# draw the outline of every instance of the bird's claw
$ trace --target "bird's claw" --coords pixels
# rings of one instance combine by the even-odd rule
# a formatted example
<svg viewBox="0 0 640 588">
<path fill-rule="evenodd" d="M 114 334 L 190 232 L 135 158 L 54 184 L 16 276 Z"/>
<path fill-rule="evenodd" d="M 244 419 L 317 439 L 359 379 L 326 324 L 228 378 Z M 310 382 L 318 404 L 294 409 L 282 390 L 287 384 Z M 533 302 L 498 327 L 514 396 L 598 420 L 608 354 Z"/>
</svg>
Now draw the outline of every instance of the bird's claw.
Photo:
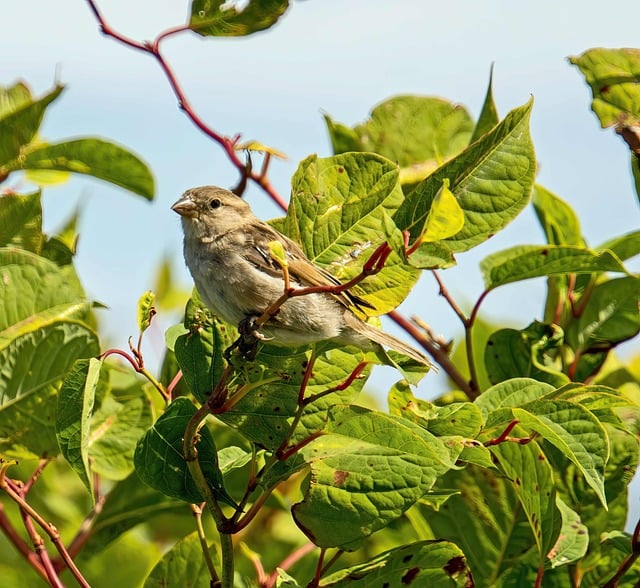
<svg viewBox="0 0 640 588">
<path fill-rule="evenodd" d="M 229 347 L 225 350 L 224 355 L 225 359 L 229 362 L 232 351 L 237 348 L 240 355 L 249 360 L 254 359 L 257 353 L 257 346 L 260 341 L 265 341 L 270 339 L 266 337 L 256 328 L 257 316 L 249 315 L 242 320 L 238 325 L 238 331 L 240 335 L 236 341 Z"/>
</svg>

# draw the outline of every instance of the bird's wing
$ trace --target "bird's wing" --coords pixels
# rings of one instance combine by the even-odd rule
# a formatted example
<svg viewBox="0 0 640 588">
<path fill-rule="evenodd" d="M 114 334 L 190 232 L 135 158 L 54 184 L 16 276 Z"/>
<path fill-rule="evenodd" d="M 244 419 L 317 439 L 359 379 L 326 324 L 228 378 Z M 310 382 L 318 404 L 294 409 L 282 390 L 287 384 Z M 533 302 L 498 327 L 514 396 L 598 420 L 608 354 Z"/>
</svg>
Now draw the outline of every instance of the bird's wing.
<svg viewBox="0 0 640 588">
<path fill-rule="evenodd" d="M 287 253 L 288 269 L 291 280 L 305 286 L 340 286 L 341 282 L 326 270 L 316 265 L 308 259 L 298 244 L 267 225 L 262 223 L 253 225 L 250 234 L 254 237 L 244 252 L 246 259 L 260 270 L 276 277 L 282 277 L 282 268 L 270 254 L 269 243 L 275 241 L 280 242 Z M 374 308 L 369 302 L 348 291 L 331 294 L 347 308 L 355 307 L 361 310 L 365 308 Z"/>
</svg>

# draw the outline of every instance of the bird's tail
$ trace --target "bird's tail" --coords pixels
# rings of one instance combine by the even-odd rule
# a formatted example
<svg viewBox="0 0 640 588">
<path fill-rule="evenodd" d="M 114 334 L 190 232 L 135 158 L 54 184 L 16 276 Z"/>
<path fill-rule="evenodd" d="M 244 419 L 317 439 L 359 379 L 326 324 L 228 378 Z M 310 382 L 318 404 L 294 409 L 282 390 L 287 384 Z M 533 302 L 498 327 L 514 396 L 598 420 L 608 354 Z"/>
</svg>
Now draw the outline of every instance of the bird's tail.
<svg viewBox="0 0 640 588">
<path fill-rule="evenodd" d="M 403 354 L 418 362 L 433 368 L 433 362 L 424 354 L 403 341 L 359 319 L 350 312 L 345 312 L 345 319 L 347 326 L 354 330 L 368 339 L 373 342 Z"/>
</svg>

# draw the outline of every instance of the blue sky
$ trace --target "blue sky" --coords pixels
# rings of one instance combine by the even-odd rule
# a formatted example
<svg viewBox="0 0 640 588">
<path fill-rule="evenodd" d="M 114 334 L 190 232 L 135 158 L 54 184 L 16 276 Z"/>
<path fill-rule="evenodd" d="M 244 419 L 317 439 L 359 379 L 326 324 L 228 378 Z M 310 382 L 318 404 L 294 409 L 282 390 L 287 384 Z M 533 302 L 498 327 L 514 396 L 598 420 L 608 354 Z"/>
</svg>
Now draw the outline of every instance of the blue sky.
<svg viewBox="0 0 640 588">
<path fill-rule="evenodd" d="M 303 0 L 292 2 L 291 10 L 273 30 L 243 39 L 204 39 L 189 33 L 166 42 L 165 51 L 199 114 L 218 131 L 261 141 L 288 153 L 290 160 L 272 164 L 271 181 L 285 197 L 297 162 L 311 153 L 331 154 L 321 112 L 347 124 L 361 122 L 376 103 L 396 94 L 438 95 L 466 105 L 475 117 L 481 108 L 491 64 L 495 62 L 494 93 L 501 115 L 535 96 L 531 129 L 540 165 L 538 181 L 566 200 L 578 211 L 587 240 L 593 244 L 638 227 L 638 208 L 630 174 L 626 147 L 612 131 L 602 131 L 589 108 L 590 94 L 578 71 L 565 58 L 595 46 L 620 47 L 637 45 L 638 1 L 619 0 L 608 17 L 605 2 L 564 1 L 510 2 L 497 0 L 432 3 L 421 0 Z M 43 135 L 52 140 L 81 135 L 106 136 L 135 150 L 148 162 L 157 180 L 157 198 L 152 204 L 98 181 L 80 178 L 45 192 L 45 226 L 52 231 L 80 202 L 83 208 L 77 265 L 90 295 L 109 305 L 102 315 L 103 328 L 111 343 L 123 347 L 136 330 L 135 309 L 138 296 L 153 285 L 154 270 L 163 254 L 172 254 L 178 279 L 185 288 L 192 283 L 181 259 L 181 238 L 178 217 L 168 208 L 186 188 L 202 184 L 233 185 L 237 176 L 219 148 L 200 133 L 181 112 L 156 62 L 102 36 L 86 3 L 75 0 L 49 2 L 8 2 L 3 8 L 0 29 L 0 83 L 7 85 L 21 77 L 39 94 L 50 88 L 56 78 L 69 87 L 44 120 Z M 482 291 L 478 262 L 489 253 L 517 243 L 541 243 L 542 236 L 529 209 L 497 237 L 459 258 L 459 266 L 442 273 L 442 278 L 463 306 L 468 307 Z M 164 28 L 185 22 L 189 3 L 175 0 L 104 0 L 97 2 L 110 24 L 135 39 L 151 39 Z M 484 307 L 488 317 L 501 316 L 517 329 L 540 317 L 544 282 L 539 280 L 491 293 Z M 433 278 L 427 274 L 401 310 L 421 317 L 447 338 L 460 337 L 460 326 L 439 296 Z M 266 220 L 282 213 L 253 187 L 247 195 L 257 214 Z M 417 392 L 431 398 L 446 387 L 443 375 L 429 375 Z M 382 395 L 397 376 L 389 370 L 380 370 L 370 385 Z M 162 349 L 162 330 L 158 326 L 148 342 L 151 358 Z M 402 336 L 391 324 L 385 327 Z"/>
</svg>

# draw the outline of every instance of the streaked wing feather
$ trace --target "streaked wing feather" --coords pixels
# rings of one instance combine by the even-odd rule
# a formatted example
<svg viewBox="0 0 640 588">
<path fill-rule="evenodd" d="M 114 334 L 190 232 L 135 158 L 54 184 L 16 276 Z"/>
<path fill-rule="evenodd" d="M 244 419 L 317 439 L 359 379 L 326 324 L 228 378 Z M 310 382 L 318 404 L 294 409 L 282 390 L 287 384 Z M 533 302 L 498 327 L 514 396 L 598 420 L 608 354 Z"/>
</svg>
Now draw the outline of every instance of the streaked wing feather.
<svg viewBox="0 0 640 588">
<path fill-rule="evenodd" d="M 282 270 L 278 263 L 272 258 L 269 252 L 269 243 L 273 241 L 280 241 L 288 255 L 289 273 L 292 280 L 304 286 L 338 286 L 342 283 L 327 271 L 310 262 L 298 244 L 267 225 L 261 224 L 256 224 L 251 227 L 250 234 L 254 237 L 244 252 L 245 258 L 257 268 L 275 277 L 282 277 Z M 331 295 L 347 308 L 357 307 L 358 309 L 369 308 L 374 308 L 371 304 L 349 291 L 345 291 Z"/>
</svg>

